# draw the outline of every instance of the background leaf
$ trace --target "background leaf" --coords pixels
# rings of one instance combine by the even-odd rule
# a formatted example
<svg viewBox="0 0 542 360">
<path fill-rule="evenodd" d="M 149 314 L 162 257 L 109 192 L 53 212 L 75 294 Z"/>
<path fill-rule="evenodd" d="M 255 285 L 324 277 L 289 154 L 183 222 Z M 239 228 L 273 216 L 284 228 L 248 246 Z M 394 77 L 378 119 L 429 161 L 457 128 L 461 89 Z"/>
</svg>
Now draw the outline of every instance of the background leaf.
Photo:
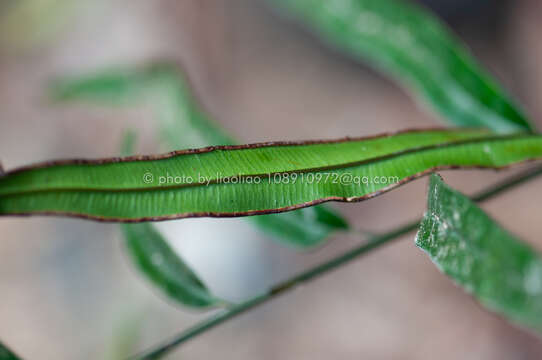
<svg viewBox="0 0 542 360">
<path fill-rule="evenodd" d="M 478 64 L 465 48 L 440 21 L 419 6 L 408 1 L 388 0 L 271 0 L 274 4 L 285 10 L 287 14 L 306 25 L 327 42 L 355 58 L 366 60 L 385 73 L 397 79 L 421 100 L 428 104 L 446 120 L 460 126 L 486 127 L 501 132 L 532 129 L 524 115 L 496 83 Z"/>
<path fill-rule="evenodd" d="M 542 137 L 535 135 L 513 135 L 499 136 L 480 130 L 433 130 L 429 131 L 412 131 L 377 137 L 319 142 L 263 144 L 233 147 L 216 147 L 180 152 L 158 156 L 119 159 L 79 160 L 41 164 L 8 172 L 0 178 L 0 215 L 65 215 L 111 221 L 143 221 L 206 216 L 246 216 L 285 211 L 330 200 L 353 202 L 373 197 L 435 169 L 483 167 L 496 168 L 542 157 Z"/>
<path fill-rule="evenodd" d="M 263 229 L 275 235 L 277 239 L 301 247 L 309 248 L 319 244 L 328 236 L 332 233 L 339 230 L 347 230 L 349 225 L 344 218 L 328 206 L 320 205 L 284 213 L 256 216 L 249 219 Z"/>
<path fill-rule="evenodd" d="M 182 148 L 234 144 L 234 140 L 224 133 L 216 123 L 212 121 L 194 96 L 188 81 L 175 65 L 162 63 L 140 68 L 127 68 L 105 71 L 93 75 L 82 77 L 66 78 L 55 83 L 51 90 L 54 99 L 58 101 L 81 100 L 113 105 L 132 105 L 144 103 L 150 105 L 159 120 L 161 137 L 168 151 Z M 348 223 L 338 212 L 327 206 L 321 205 L 316 207 L 301 209 L 293 212 L 261 216 L 251 221 L 283 243 L 302 248 L 318 245 L 333 232 L 348 229 Z"/>
<path fill-rule="evenodd" d="M 182 304 L 193 307 L 207 307 L 219 305 L 225 303 L 212 295 L 204 284 L 184 262 L 155 228 L 149 222 L 139 224 L 123 224 L 122 228 L 128 252 L 141 272 L 157 287 L 170 298 Z"/>
<path fill-rule="evenodd" d="M 171 299 L 181 304 L 192 307 L 206 307 L 217 306 L 225 302 L 212 295 L 205 285 L 175 251 L 170 247 L 168 243 L 154 226 L 148 223 L 126 224 L 121 225 L 127 252 L 140 272 L 158 289 Z M 134 152 L 135 133 L 130 131 L 124 135 L 121 153 L 126 156 Z"/>
<path fill-rule="evenodd" d="M 503 315 L 514 322 L 542 332 L 542 258 L 529 246 L 507 232 L 465 196 L 445 185 L 438 175 L 433 175 L 430 180 L 428 204 L 428 209 L 416 238 L 416 245 L 426 251 L 438 268 L 488 308 Z"/>
<path fill-rule="evenodd" d="M 162 142 L 167 151 L 191 147 L 198 147 L 212 145 L 226 145 L 234 143 L 233 139 L 229 136 L 209 117 L 193 94 L 188 80 L 173 64 L 161 63 L 154 63 L 144 67 L 132 68 L 126 67 L 108 70 L 85 76 L 68 77 L 55 81 L 51 88 L 51 97 L 57 101 L 87 101 L 116 106 L 131 106 L 145 104 L 150 106 L 158 121 Z"/>
<path fill-rule="evenodd" d="M 65 28 L 68 23 L 72 21 L 77 14 L 77 10 L 83 6 L 85 2 L 76 2 L 68 0 L 42 0 L 38 1 L 28 0 L 3 0 L 0 4 L 0 45 L 5 52 L 16 50 L 16 51 L 25 50 L 53 39 L 56 34 Z"/>
</svg>

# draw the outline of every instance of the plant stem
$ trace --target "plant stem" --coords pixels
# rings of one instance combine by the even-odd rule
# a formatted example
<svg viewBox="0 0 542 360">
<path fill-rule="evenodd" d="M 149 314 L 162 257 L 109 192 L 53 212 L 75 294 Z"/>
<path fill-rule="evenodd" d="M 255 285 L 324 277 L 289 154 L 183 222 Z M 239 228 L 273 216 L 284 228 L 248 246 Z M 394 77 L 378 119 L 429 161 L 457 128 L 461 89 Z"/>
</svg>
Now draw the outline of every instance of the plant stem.
<svg viewBox="0 0 542 360">
<path fill-rule="evenodd" d="M 187 329 L 172 339 L 148 351 L 135 356 L 131 359 L 145 360 L 150 359 L 158 359 L 178 346 L 228 320 L 270 300 L 288 291 L 301 284 L 333 270 L 371 251 L 405 235 L 414 230 L 418 227 L 421 219 L 417 220 L 396 228 L 386 233 L 374 236 L 366 243 L 346 252 L 339 256 L 305 271 L 273 287 L 268 291 L 222 311 Z M 542 166 L 525 170 L 502 181 L 472 196 L 471 199 L 478 202 L 487 200 L 528 181 L 542 174 Z"/>
<path fill-rule="evenodd" d="M 522 171 L 510 176 L 503 180 L 493 185 L 486 188 L 478 193 L 471 196 L 471 199 L 476 202 L 481 202 L 487 200 L 515 187 L 525 183 L 532 180 L 538 176 L 542 175 L 542 166 L 536 166 Z"/>
</svg>

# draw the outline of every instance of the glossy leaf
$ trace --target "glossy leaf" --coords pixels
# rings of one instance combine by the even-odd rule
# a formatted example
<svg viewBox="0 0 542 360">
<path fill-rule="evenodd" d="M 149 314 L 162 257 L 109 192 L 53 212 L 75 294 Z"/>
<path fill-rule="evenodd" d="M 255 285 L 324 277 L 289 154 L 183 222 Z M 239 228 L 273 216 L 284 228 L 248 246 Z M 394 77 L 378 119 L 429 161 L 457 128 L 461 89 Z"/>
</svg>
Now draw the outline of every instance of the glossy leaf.
<svg viewBox="0 0 542 360">
<path fill-rule="evenodd" d="M 141 223 L 139 224 L 123 224 L 122 228 L 128 252 L 139 269 L 151 282 L 172 299 L 185 305 L 195 307 L 207 307 L 221 305 L 221 301 L 210 293 L 204 284 L 169 245 L 158 231 L 150 223 Z"/>
<path fill-rule="evenodd" d="M 204 216 L 245 216 L 287 211 L 332 200 L 350 202 L 371 198 L 432 170 L 463 167 L 495 168 L 542 157 L 542 136 L 523 134 L 498 136 L 481 130 L 434 130 L 430 131 L 413 131 L 361 139 L 345 139 L 334 141 L 287 143 L 270 143 L 239 146 L 214 147 L 176 152 L 160 156 L 50 162 L 12 171 L 0 177 L 0 215 L 34 215 L 41 214 L 74 216 L 109 221 L 145 221 Z"/>
<path fill-rule="evenodd" d="M 122 228 L 126 249 L 137 268 L 150 282 L 171 299 L 186 306 L 197 307 L 208 307 L 220 305 L 222 301 L 212 295 L 204 284 L 178 254 L 174 251 L 156 228 L 151 223 L 143 223 L 139 224 L 121 224 Z M 135 133 L 128 131 L 123 139 L 121 154 L 125 155 L 133 154 L 135 139 Z"/>
<path fill-rule="evenodd" d="M 367 60 L 377 68 L 397 79 L 423 102 L 428 104 L 446 120 L 460 126 L 486 127 L 501 132 L 532 129 L 522 112 L 487 73 L 478 64 L 463 45 L 456 39 L 446 26 L 428 12 L 410 1 L 398 0 L 270 0 L 286 11 L 289 15 L 300 21 L 330 44 L 355 58 Z"/>
<path fill-rule="evenodd" d="M 542 258 L 529 246 L 510 234 L 465 196 L 447 186 L 437 175 L 433 175 L 430 180 L 428 208 L 416 239 L 416 245 L 426 251 L 437 267 L 489 309 L 498 313 L 518 324 L 542 331 Z"/>
<path fill-rule="evenodd" d="M 10 350 L 1 343 L 0 344 L 0 360 L 19 360 L 21 359 Z"/>
<path fill-rule="evenodd" d="M 145 103 L 151 106 L 156 116 L 160 120 L 163 142 L 170 149 L 212 145 L 227 145 L 235 143 L 209 117 L 193 95 L 188 82 L 174 65 L 164 64 L 155 64 L 143 68 L 111 70 L 85 77 L 68 78 L 57 82 L 52 88 L 53 97 L 58 101 L 83 100 L 114 105 L 131 105 Z M 298 247 L 311 247 L 317 245 L 333 232 L 348 229 L 348 224 L 338 212 L 325 205 L 321 205 L 292 212 L 262 216 L 252 220 L 255 224 L 281 242 Z"/>
</svg>

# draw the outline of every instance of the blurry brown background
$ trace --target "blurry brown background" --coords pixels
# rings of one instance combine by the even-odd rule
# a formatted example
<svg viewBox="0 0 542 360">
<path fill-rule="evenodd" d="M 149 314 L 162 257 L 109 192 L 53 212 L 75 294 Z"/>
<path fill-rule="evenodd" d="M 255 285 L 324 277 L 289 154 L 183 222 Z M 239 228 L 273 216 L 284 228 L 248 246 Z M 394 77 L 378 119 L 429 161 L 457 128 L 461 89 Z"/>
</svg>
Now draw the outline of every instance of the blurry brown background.
<svg viewBox="0 0 542 360">
<path fill-rule="evenodd" d="M 27 0 L 20 10 L 14 0 L 0 3 L 0 157 L 5 169 L 51 158 L 116 156 L 123 131 L 129 127 L 140 130 L 138 153 L 158 152 L 151 113 L 145 109 L 114 109 L 80 105 L 54 106 L 46 100 L 46 83 L 56 76 L 91 72 L 104 67 L 141 64 L 159 58 L 183 62 L 203 102 L 221 124 L 243 142 L 359 136 L 386 131 L 438 124 L 438 118 L 421 110 L 401 89 L 370 69 L 328 49 L 301 28 L 280 18 L 265 2 L 253 0 Z M 534 359 L 542 357 L 542 342 L 482 309 L 473 300 L 444 277 L 413 244 L 414 234 L 193 340 L 168 357 L 172 359 Z M 182 309 L 161 298 L 134 270 L 123 251 L 118 226 L 71 219 L 39 218 L 0 218 L 0 339 L 26 359 L 118 359 L 166 339 L 209 314 Z M 326 247 L 307 253 L 296 252 L 271 240 L 244 221 L 198 219 L 162 223 L 158 225 L 216 293 L 235 301 L 254 295 L 287 276 L 359 243 L 363 239 L 336 235 Z M 536 0 L 496 1 L 448 1 L 424 1 L 442 15 L 536 120 L 542 118 L 542 71 L 538 65 L 542 60 L 542 3 Z M 420 180 L 376 199 L 353 205 L 336 204 L 356 227 L 365 231 L 382 231 L 423 214 L 426 180 Z M 540 180 L 483 205 L 486 209 L 512 231 L 542 250 L 540 213 L 542 197 Z M 503 174 L 470 171 L 443 174 L 448 182 L 468 193 L 500 178 Z"/>
</svg>

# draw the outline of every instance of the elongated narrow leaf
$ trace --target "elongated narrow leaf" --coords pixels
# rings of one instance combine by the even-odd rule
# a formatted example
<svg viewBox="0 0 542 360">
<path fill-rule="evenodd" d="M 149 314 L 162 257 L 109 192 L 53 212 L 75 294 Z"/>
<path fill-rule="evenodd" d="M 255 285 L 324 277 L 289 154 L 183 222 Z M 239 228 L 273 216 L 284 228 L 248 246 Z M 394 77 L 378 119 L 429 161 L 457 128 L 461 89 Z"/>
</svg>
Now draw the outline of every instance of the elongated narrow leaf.
<svg viewBox="0 0 542 360">
<path fill-rule="evenodd" d="M 169 245 L 159 232 L 152 224 L 146 223 L 139 224 L 121 224 L 127 251 L 138 269 L 150 282 L 171 299 L 186 306 L 197 307 L 208 307 L 215 306 L 221 303 L 219 299 L 212 295 L 204 284 L 183 260 Z M 123 140 L 121 154 L 126 155 L 132 154 L 135 141 L 135 134 L 127 131 Z"/>
<path fill-rule="evenodd" d="M 235 143 L 209 117 L 192 94 L 188 82 L 175 66 L 166 64 L 155 64 L 143 68 L 112 70 L 89 76 L 58 81 L 52 89 L 53 97 L 58 100 L 83 100 L 116 105 L 122 104 L 129 105 L 147 103 L 151 106 L 160 122 L 163 142 L 171 149 L 212 145 L 227 145 Z M 348 224 L 336 211 L 324 205 L 320 205 L 291 212 L 257 217 L 253 222 L 278 240 L 299 247 L 310 247 L 319 244 L 332 232 L 348 229 Z"/>
<path fill-rule="evenodd" d="M 422 222 L 415 244 L 426 251 L 437 266 L 463 288 L 488 308 L 503 315 L 514 322 L 542 332 L 542 258 L 530 247 L 503 229 L 482 210 L 465 196 L 445 185 L 438 175 L 433 175 L 430 180 L 428 210 Z"/>
<path fill-rule="evenodd" d="M 11 351 L 1 343 L 0 344 L 0 360 L 20 360 L 20 358 Z"/>
<path fill-rule="evenodd" d="M 532 129 L 524 115 L 492 79 L 478 64 L 465 48 L 440 21 L 417 5 L 405 0 L 269 0 L 287 10 L 291 15 L 305 24 L 332 45 L 356 58 L 368 60 L 373 65 L 397 79 L 423 101 L 429 105 L 451 123 L 461 126 L 484 126 L 499 132 L 506 132 L 521 129 Z"/>
<path fill-rule="evenodd" d="M 126 242 L 126 247 L 130 255 L 139 269 L 151 282 L 172 299 L 185 305 L 195 307 L 207 307 L 219 305 L 221 301 L 210 293 L 204 284 L 174 251 L 156 229 L 149 222 L 139 224 L 123 224 L 122 227 Z"/>
<path fill-rule="evenodd" d="M 160 156 L 50 162 L 12 171 L 0 178 L 0 215 L 42 214 L 75 216 L 110 221 L 126 221 L 159 220 L 203 216 L 247 216 L 291 210 L 332 200 L 351 202 L 371 198 L 432 170 L 463 167 L 495 168 L 542 157 L 542 136 L 523 134 L 497 136 L 481 130 L 434 130 L 406 132 L 370 138 L 291 143 L 270 143 L 239 146 L 214 147 L 176 152 Z"/>
</svg>

